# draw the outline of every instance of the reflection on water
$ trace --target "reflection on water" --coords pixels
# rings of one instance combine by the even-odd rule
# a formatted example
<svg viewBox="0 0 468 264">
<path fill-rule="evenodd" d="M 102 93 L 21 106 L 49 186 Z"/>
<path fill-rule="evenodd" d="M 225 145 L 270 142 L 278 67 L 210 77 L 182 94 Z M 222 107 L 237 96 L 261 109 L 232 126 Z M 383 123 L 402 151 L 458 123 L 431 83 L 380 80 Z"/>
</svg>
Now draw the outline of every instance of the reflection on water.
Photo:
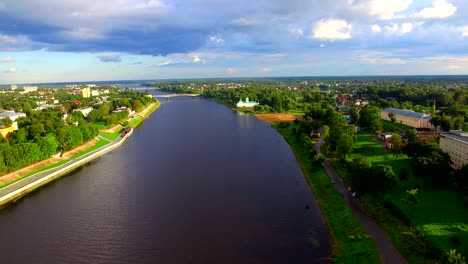
<svg viewBox="0 0 468 264">
<path fill-rule="evenodd" d="M 162 107 L 137 129 L 132 137 L 120 148 L 75 172 L 22 199 L 15 205 L 0 212 L 0 244 L 2 248 L 2 263 L 309 263 L 326 262 L 330 254 L 329 243 L 319 212 L 291 151 L 280 135 L 268 125 L 251 116 L 242 116 L 221 105 L 206 100 L 180 97 L 162 101 Z"/>
</svg>

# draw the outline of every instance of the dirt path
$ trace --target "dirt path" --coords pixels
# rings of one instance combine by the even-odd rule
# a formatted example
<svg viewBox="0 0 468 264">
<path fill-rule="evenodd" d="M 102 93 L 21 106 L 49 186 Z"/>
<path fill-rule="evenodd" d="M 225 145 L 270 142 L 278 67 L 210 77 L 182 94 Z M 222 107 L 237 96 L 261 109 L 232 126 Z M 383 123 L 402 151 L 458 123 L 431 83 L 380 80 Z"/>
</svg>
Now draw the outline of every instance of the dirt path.
<svg viewBox="0 0 468 264">
<path fill-rule="evenodd" d="M 359 199 L 356 197 L 351 196 L 343 181 L 326 159 L 322 164 L 330 178 L 336 182 L 334 185 L 337 190 L 342 194 L 346 202 L 358 220 L 375 243 L 378 249 L 382 263 L 389 264 L 393 264 L 408 263 L 394 246 L 392 242 L 386 233 L 364 212 L 363 207 Z M 315 146 L 315 150 L 320 154 L 320 148 L 323 143 L 321 138 L 319 142 Z"/>
</svg>

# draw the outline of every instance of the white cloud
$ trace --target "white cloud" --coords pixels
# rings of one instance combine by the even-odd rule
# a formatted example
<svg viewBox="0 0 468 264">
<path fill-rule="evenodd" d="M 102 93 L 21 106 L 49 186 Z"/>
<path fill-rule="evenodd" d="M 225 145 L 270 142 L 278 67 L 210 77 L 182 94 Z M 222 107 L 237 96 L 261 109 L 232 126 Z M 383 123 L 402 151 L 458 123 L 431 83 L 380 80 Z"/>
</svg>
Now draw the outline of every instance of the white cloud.
<svg viewBox="0 0 468 264">
<path fill-rule="evenodd" d="M 384 32 L 388 35 L 396 35 L 400 36 L 406 34 L 410 32 L 414 29 L 414 25 L 411 23 L 403 23 L 401 24 L 393 23 L 384 27 Z"/>
<path fill-rule="evenodd" d="M 169 60 L 156 64 L 160 67 L 166 66 L 172 64 L 172 60 Z"/>
<path fill-rule="evenodd" d="M 395 14 L 399 12 L 405 11 L 414 0 L 373 0 L 351 1 L 348 0 L 348 3 L 351 4 L 354 9 L 360 13 L 364 13 L 372 17 L 383 20 L 388 20 L 394 18 Z"/>
<path fill-rule="evenodd" d="M 403 65 L 407 63 L 406 61 L 399 58 L 397 58 L 393 57 L 393 54 L 384 52 L 372 51 L 368 51 L 370 52 L 365 52 L 361 54 L 358 54 L 358 58 L 359 60 L 369 64 L 388 65 Z"/>
<path fill-rule="evenodd" d="M 450 17 L 450 16 L 454 15 L 457 9 L 457 7 L 450 3 L 444 0 L 437 0 L 433 2 L 431 7 L 427 7 L 416 13 L 415 16 L 421 18 L 428 19 L 433 18 L 437 19 Z"/>
<path fill-rule="evenodd" d="M 205 64 L 206 62 L 205 60 L 200 58 L 199 56 L 194 54 L 195 55 L 191 55 L 192 61 L 194 63 L 200 63 Z"/>
<path fill-rule="evenodd" d="M 464 37 L 468 37 L 468 25 L 467 25 L 463 27 L 458 28 L 460 29 L 458 29 L 461 33 L 463 38 Z"/>
<path fill-rule="evenodd" d="M 11 67 L 8 71 L 8 73 L 16 73 L 17 72 L 17 68 L 15 67 Z"/>
<path fill-rule="evenodd" d="M 296 37 L 300 37 L 304 36 L 304 32 L 302 28 L 294 27 L 296 28 L 293 28 L 289 29 L 289 35 L 292 36 Z"/>
<path fill-rule="evenodd" d="M 322 20 L 317 23 L 316 24 L 313 31 L 313 38 L 325 40 L 343 40 L 352 38 L 351 33 L 352 26 L 348 22 L 344 20 L 338 19 L 330 19 L 326 20 Z"/>
<path fill-rule="evenodd" d="M 211 36 L 210 39 L 210 41 L 216 43 L 216 44 L 220 44 L 224 42 L 224 39 L 218 36 Z"/>
<path fill-rule="evenodd" d="M 6 63 L 10 63 L 14 61 L 14 59 L 10 56 L 8 56 L 3 58 L 2 57 L 1 62 Z"/>
<path fill-rule="evenodd" d="M 321 45 L 320 43 L 320 48 L 324 48 L 325 46 L 326 45 L 322 43 Z"/>
<path fill-rule="evenodd" d="M 268 68 L 263 67 L 265 68 L 260 68 L 259 71 L 263 73 L 266 73 L 270 71 L 270 69 Z"/>
<path fill-rule="evenodd" d="M 378 25 L 375 24 L 371 26 L 371 28 L 372 32 L 376 33 L 380 33 L 382 30 L 382 28 Z"/>
<path fill-rule="evenodd" d="M 457 65 L 448 65 L 446 68 L 447 70 L 452 71 L 457 71 L 461 69 L 461 67 Z"/>
</svg>

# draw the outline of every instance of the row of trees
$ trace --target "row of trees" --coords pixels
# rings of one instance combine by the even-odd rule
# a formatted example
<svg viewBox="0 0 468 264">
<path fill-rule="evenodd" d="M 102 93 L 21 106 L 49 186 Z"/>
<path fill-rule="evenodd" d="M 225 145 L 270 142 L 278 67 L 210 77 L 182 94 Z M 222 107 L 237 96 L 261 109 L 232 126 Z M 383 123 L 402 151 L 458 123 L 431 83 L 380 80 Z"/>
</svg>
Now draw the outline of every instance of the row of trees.
<svg viewBox="0 0 468 264">
<path fill-rule="evenodd" d="M 0 174 L 6 173 L 10 171 L 13 171 L 41 160 L 48 158 L 59 151 L 72 149 L 97 136 L 98 132 L 96 128 L 86 122 L 81 113 L 74 114 L 72 119 L 68 119 L 79 122 L 77 126 L 64 123 L 59 112 L 52 110 L 44 110 L 42 111 L 33 111 L 27 117 L 19 118 L 18 123 L 19 129 L 11 134 L 10 139 L 1 138 L 0 151 Z"/>
</svg>

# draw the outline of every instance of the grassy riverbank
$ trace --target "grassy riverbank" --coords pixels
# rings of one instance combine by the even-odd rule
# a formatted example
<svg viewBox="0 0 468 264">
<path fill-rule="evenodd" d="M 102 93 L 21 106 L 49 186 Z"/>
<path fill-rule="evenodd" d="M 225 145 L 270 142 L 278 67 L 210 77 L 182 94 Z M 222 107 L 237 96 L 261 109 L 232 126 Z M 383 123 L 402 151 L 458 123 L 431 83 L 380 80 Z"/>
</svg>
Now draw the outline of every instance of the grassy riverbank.
<svg viewBox="0 0 468 264">
<path fill-rule="evenodd" d="M 307 181 L 320 207 L 322 216 L 326 224 L 331 239 L 332 245 L 333 258 L 335 263 L 380 263 L 380 258 L 376 247 L 350 209 L 339 192 L 335 189 L 323 168 L 316 170 L 313 167 L 311 162 L 308 157 L 308 152 L 293 134 L 291 126 L 287 128 L 281 128 L 277 125 L 272 126 L 280 133 L 281 133 L 294 152 L 297 159 L 300 164 Z"/>
</svg>

